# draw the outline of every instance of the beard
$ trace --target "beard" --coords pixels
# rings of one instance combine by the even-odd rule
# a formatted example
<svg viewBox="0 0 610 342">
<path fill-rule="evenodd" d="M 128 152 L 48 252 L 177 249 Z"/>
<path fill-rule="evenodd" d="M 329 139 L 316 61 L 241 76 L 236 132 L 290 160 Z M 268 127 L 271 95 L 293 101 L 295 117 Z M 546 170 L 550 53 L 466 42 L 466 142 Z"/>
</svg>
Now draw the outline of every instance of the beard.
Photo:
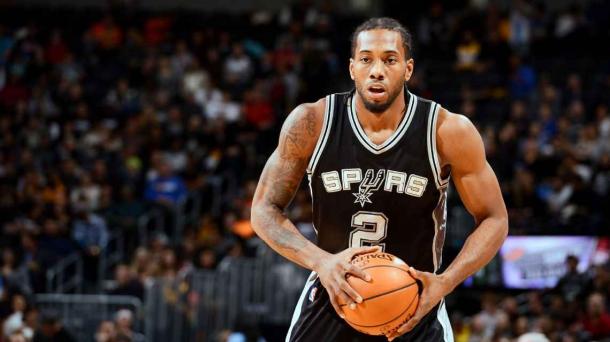
<svg viewBox="0 0 610 342">
<path fill-rule="evenodd" d="M 356 85 L 356 90 L 358 94 L 362 100 L 364 105 L 367 110 L 375 114 L 380 114 L 386 111 L 393 103 L 400 93 L 405 84 L 400 84 L 400 85 L 388 91 L 388 99 L 384 102 L 373 102 L 368 100 L 365 96 L 366 92 L 366 88 L 361 85 Z"/>
</svg>

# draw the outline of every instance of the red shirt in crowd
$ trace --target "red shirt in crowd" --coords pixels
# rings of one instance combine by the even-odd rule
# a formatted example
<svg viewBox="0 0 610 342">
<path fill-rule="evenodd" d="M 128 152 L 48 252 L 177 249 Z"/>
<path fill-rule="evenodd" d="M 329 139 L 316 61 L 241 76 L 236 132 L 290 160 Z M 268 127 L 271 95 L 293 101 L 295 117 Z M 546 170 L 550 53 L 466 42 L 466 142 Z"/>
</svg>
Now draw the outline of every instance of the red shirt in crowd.
<svg viewBox="0 0 610 342">
<path fill-rule="evenodd" d="M 610 314 L 606 313 L 602 313 L 598 318 L 594 318 L 587 316 L 582 321 L 585 330 L 591 333 L 591 338 L 595 339 L 607 337 L 610 337 Z"/>
</svg>

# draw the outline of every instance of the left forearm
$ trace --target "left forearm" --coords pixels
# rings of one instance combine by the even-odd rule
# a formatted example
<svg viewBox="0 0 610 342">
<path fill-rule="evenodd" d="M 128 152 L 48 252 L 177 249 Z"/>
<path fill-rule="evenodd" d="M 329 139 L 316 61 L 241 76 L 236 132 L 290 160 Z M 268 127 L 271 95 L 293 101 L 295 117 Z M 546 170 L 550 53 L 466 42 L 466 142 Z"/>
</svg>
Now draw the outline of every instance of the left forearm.
<svg viewBox="0 0 610 342">
<path fill-rule="evenodd" d="M 508 221 L 506 217 L 501 216 L 499 217 L 488 217 L 480 222 L 480 223 L 470 235 L 467 239 L 463 247 L 458 255 L 441 276 L 446 280 L 451 291 L 466 279 L 487 264 L 495 255 L 506 238 L 508 231 Z"/>
</svg>

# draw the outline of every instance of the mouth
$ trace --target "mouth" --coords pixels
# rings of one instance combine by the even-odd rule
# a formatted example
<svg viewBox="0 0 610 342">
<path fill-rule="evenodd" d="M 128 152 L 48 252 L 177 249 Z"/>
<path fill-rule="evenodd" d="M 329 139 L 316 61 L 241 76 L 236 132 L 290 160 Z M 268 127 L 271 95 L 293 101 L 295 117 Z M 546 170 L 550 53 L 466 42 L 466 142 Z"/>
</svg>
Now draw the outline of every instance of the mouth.
<svg viewBox="0 0 610 342">
<path fill-rule="evenodd" d="M 373 84 L 367 88 L 370 97 L 374 99 L 381 99 L 386 93 L 385 87 L 381 85 L 375 84 Z"/>
</svg>

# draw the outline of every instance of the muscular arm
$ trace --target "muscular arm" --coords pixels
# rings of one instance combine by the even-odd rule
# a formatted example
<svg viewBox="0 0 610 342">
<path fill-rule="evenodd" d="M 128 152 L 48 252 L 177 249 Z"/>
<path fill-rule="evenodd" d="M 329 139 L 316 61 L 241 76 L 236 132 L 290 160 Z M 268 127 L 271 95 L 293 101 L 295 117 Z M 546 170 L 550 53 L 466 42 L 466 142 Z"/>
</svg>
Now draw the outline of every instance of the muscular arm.
<svg viewBox="0 0 610 342">
<path fill-rule="evenodd" d="M 356 303 L 361 303 L 363 299 L 346 281 L 347 274 L 352 275 L 367 281 L 371 280 L 370 276 L 350 262 L 355 255 L 379 251 L 378 247 L 352 247 L 335 254 L 331 254 L 321 249 L 301 235 L 283 212 L 292 199 L 300 183 L 321 131 L 325 101 L 321 100 L 314 104 L 299 105 L 289 116 L 282 127 L 278 146 L 265 165 L 254 196 L 251 219 L 254 230 L 266 243 L 283 256 L 296 263 L 315 272 L 328 293 L 331 304 L 338 315 L 344 319 L 344 313 L 340 303 L 344 303 L 351 308 L 355 308 Z"/>
<path fill-rule="evenodd" d="M 506 237 L 508 230 L 507 213 L 496 176 L 486 160 L 482 139 L 473 124 L 464 116 L 453 114 L 441 108 L 437 125 L 437 145 L 443 171 L 450 168 L 455 185 L 465 206 L 475 219 L 476 227 L 467 239 L 459 254 L 442 274 L 437 274 L 410 269 L 411 275 L 422 282 L 423 288 L 415 314 L 404 324 L 395 331 L 391 331 L 386 335 L 390 341 L 414 328 L 429 311 L 468 277 L 488 263 L 497 252 Z"/>
<path fill-rule="evenodd" d="M 508 234 L 508 216 L 497 179 L 486 159 L 482 139 L 473 124 L 464 116 L 453 114 L 441 109 L 438 126 L 437 144 L 440 157 L 444 165 L 450 165 L 453 180 L 462 201 L 466 208 L 475 220 L 475 228 L 466 241 L 462 249 L 458 255 L 441 276 L 446 280 L 451 290 L 489 262 L 497 252 Z"/>
<path fill-rule="evenodd" d="M 267 162 L 261 175 L 254 197 L 251 218 L 253 228 L 258 235 L 277 252 L 292 261 L 308 269 L 314 269 L 321 259 L 328 254 L 300 234 L 295 226 L 286 216 L 284 211 L 292 199 L 299 186 L 320 133 L 323 117 L 324 99 L 314 104 L 304 104 L 299 106 L 288 116 L 281 130 L 278 146 Z"/>
</svg>

